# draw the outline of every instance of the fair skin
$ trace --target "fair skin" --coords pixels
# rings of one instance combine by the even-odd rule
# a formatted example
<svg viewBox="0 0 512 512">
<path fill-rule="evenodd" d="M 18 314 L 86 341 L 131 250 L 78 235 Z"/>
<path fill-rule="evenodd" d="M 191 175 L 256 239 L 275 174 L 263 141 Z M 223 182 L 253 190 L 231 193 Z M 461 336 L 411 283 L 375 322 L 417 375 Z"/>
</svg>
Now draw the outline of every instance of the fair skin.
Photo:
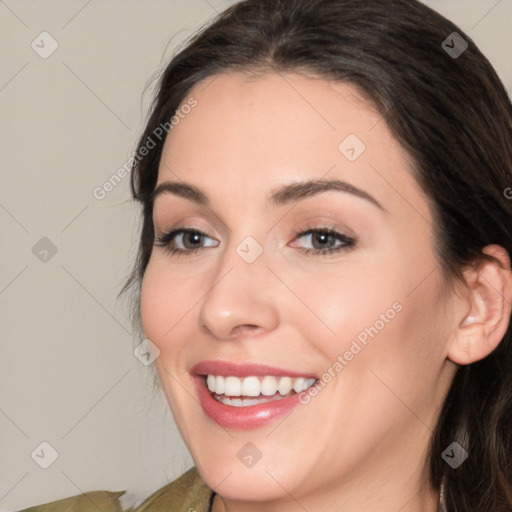
<svg viewBox="0 0 512 512">
<path fill-rule="evenodd" d="M 433 246 L 433 220 L 426 198 L 411 175 L 409 160 L 381 117 L 353 86 L 291 74 L 268 73 L 254 78 L 232 72 L 209 79 L 189 92 L 198 104 L 171 131 L 166 139 L 158 176 L 158 185 L 170 181 L 195 185 L 209 198 L 208 207 L 168 192 L 156 196 L 153 215 L 156 238 L 175 227 L 190 227 L 207 235 L 201 242 L 179 235 L 171 244 L 173 248 L 203 247 L 191 255 L 172 255 L 163 247 L 154 247 L 142 284 L 141 311 L 145 334 L 161 351 L 155 362 L 169 406 L 203 480 L 216 491 L 213 512 L 378 510 L 384 512 L 437 512 L 439 492 L 427 485 L 426 454 L 438 414 L 458 365 L 480 360 L 493 350 L 504 336 L 510 314 L 511 274 L 492 262 L 466 269 L 466 285 L 457 285 L 457 294 L 443 281 Z M 211 419 L 200 406 L 191 375 L 191 367 L 204 360 L 265 364 L 321 377 L 350 347 L 357 336 L 397 303 L 402 307 L 354 357 L 306 404 L 294 408 L 289 415 L 257 428 L 226 428 Z M 336 178 L 364 191 L 380 204 L 345 191 L 328 191 L 276 206 L 267 199 L 277 187 L 299 181 Z M 296 232 L 328 226 L 355 239 L 355 246 L 327 255 L 314 255 L 322 241 L 308 235 L 297 238 Z M 367 148 L 356 160 L 350 162 L 337 147 L 348 134 L 356 134 Z M 249 264 L 235 250 L 248 235 L 255 239 L 264 252 Z M 249 441 L 261 452 L 261 460 L 247 468 L 236 454 Z M 497 245 L 485 248 L 509 268 L 507 253 Z M 330 248 L 341 243 L 332 237 Z"/>
</svg>

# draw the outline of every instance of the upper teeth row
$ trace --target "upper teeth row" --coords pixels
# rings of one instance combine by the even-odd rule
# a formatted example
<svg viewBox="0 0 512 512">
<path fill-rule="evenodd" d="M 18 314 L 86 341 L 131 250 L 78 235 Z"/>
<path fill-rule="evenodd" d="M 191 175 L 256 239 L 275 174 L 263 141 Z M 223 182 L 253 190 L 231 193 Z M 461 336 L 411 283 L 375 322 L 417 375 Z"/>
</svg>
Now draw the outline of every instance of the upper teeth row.
<svg viewBox="0 0 512 512">
<path fill-rule="evenodd" d="M 274 395 L 277 391 L 282 395 L 287 395 L 293 389 L 297 394 L 305 390 L 312 386 L 316 380 L 315 378 L 301 378 L 282 377 L 266 376 L 262 377 L 252 376 L 246 377 L 242 379 L 234 376 L 217 376 L 208 374 L 206 380 L 208 389 L 212 392 L 220 395 L 224 394 L 228 396 L 248 396 L 255 397 L 261 394 L 267 396 Z"/>
</svg>

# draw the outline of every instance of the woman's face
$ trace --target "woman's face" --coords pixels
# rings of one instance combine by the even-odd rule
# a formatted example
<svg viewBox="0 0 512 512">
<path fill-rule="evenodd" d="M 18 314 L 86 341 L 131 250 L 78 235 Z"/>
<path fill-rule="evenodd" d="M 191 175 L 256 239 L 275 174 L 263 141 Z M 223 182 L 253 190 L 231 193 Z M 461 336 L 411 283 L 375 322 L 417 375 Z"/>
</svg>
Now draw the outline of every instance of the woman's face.
<svg viewBox="0 0 512 512">
<path fill-rule="evenodd" d="M 228 500 L 295 500 L 306 504 L 313 495 L 333 496 L 343 487 L 345 497 L 363 493 L 370 504 L 373 488 L 379 496 L 384 481 L 402 482 L 406 491 L 397 498 L 403 505 L 412 498 L 424 476 L 424 459 L 437 413 L 453 375 L 453 365 L 445 359 L 453 325 L 453 305 L 434 254 L 432 216 L 426 200 L 412 176 L 407 156 L 391 135 L 385 121 L 352 86 L 289 74 L 267 74 L 254 79 L 241 74 L 222 74 L 197 85 L 183 104 L 190 103 L 167 136 L 159 170 L 153 217 L 157 241 L 143 279 L 141 304 L 144 333 L 161 351 L 155 362 L 166 396 L 181 433 L 205 482 Z M 191 233 L 180 232 L 165 239 L 165 234 L 180 227 L 195 231 Z M 187 187 L 201 190 L 198 198 Z"/>
</svg>

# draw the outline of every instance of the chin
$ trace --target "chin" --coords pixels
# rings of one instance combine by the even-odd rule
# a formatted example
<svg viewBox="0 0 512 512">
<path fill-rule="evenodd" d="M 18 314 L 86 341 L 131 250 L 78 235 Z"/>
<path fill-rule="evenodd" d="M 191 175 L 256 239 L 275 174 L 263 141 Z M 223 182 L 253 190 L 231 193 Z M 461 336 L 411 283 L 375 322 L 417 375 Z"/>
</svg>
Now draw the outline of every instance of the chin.
<svg viewBox="0 0 512 512">
<path fill-rule="evenodd" d="M 290 481 L 283 482 L 281 477 L 275 478 L 275 472 L 260 461 L 255 467 L 249 468 L 242 467 L 240 463 L 222 463 L 205 461 L 201 466 L 197 465 L 199 473 L 206 484 L 224 498 L 235 501 L 246 501 L 253 502 L 278 500 L 287 496 L 283 488 L 288 490 L 297 487 Z"/>
</svg>

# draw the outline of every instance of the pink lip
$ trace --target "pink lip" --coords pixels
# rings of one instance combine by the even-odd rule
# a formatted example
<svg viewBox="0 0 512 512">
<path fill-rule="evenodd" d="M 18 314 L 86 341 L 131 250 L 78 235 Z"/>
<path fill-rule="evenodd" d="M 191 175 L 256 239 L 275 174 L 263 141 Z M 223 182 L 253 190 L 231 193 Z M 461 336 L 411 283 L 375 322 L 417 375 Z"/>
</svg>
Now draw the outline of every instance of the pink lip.
<svg viewBox="0 0 512 512">
<path fill-rule="evenodd" d="M 197 364 L 192 368 L 191 373 L 198 375 L 204 375 L 211 374 L 213 375 L 242 377 L 272 375 L 270 376 L 283 376 L 311 378 L 317 378 L 317 376 L 311 373 L 300 373 L 267 365 L 253 364 L 241 364 L 224 361 L 204 361 Z"/>
<path fill-rule="evenodd" d="M 242 377 L 267 375 L 311 378 L 316 376 L 309 374 L 303 374 L 265 365 L 238 364 L 222 361 L 205 361 L 193 366 L 192 375 L 200 403 L 206 415 L 218 424 L 225 428 L 245 430 L 257 428 L 269 424 L 288 413 L 300 404 L 299 394 L 294 394 L 289 397 L 261 404 L 244 407 L 236 407 L 223 404 L 214 399 L 211 393 L 205 385 L 205 374 Z"/>
</svg>

